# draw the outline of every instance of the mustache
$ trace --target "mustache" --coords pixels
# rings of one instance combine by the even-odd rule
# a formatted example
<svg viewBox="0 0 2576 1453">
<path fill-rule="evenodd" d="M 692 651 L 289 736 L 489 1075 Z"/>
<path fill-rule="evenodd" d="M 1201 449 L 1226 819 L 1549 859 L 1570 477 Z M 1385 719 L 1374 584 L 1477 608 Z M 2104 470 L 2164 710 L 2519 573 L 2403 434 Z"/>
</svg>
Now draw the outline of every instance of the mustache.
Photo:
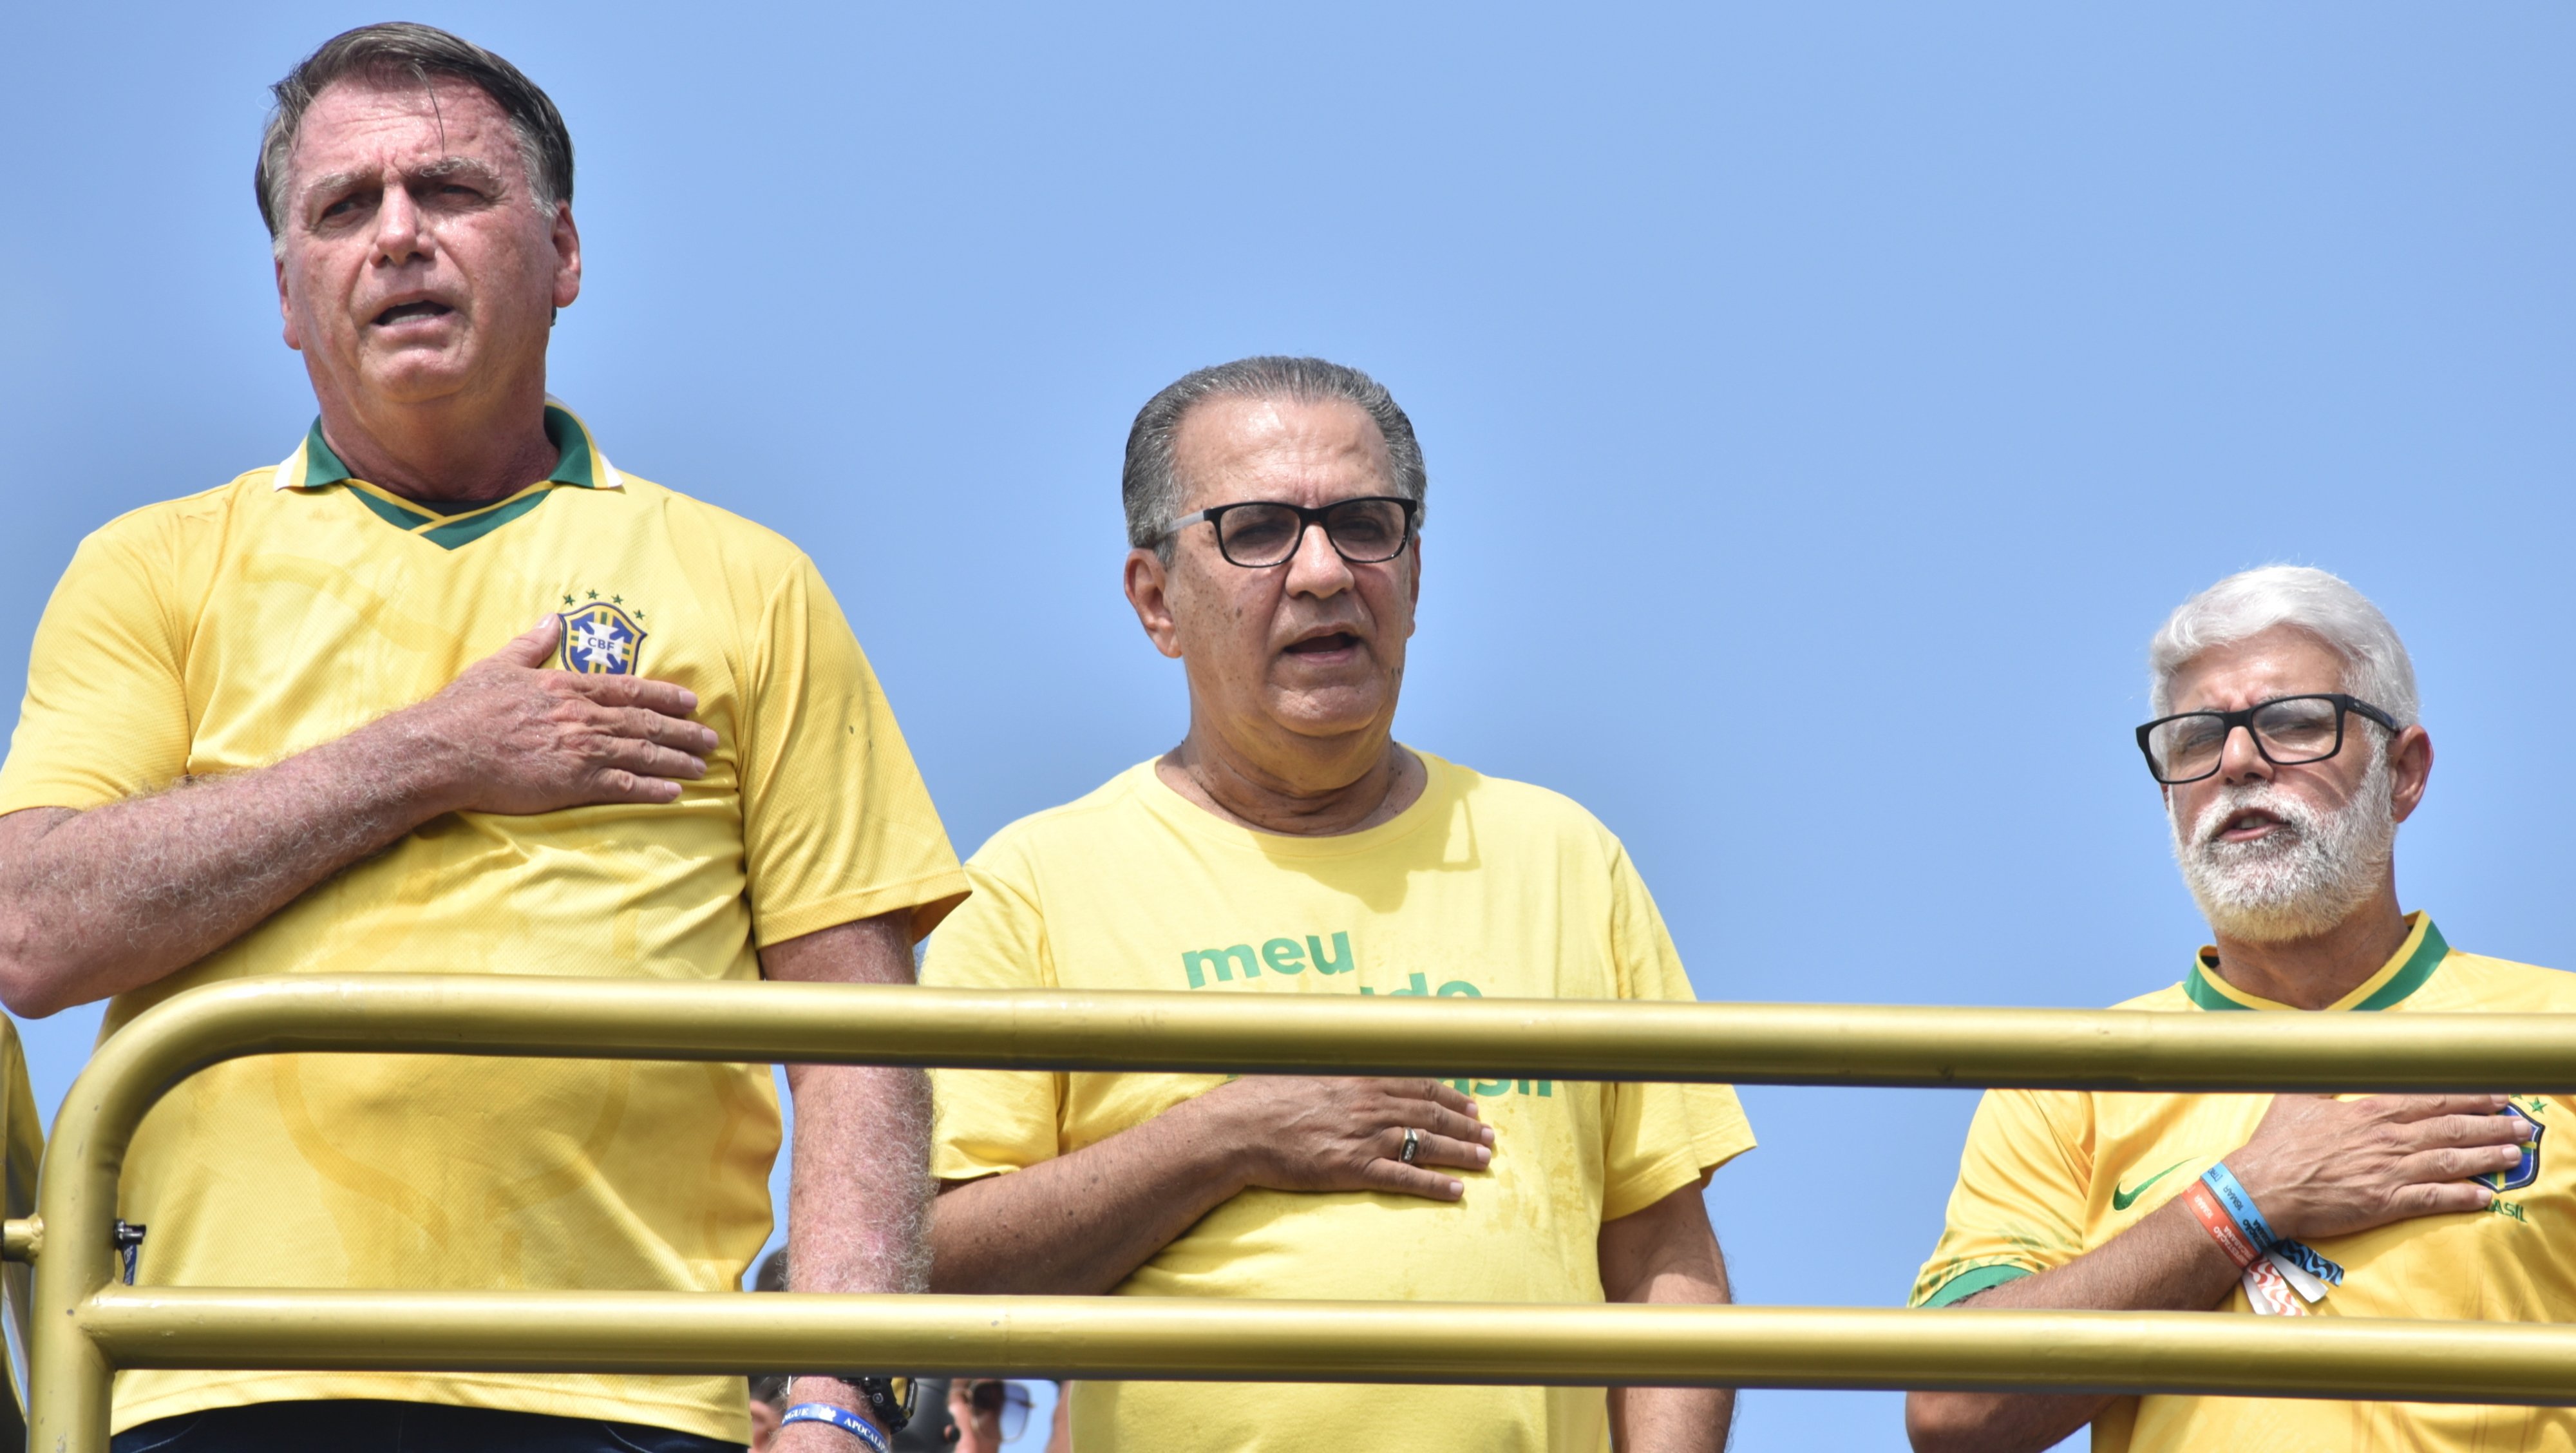
<svg viewBox="0 0 2576 1453">
<path fill-rule="evenodd" d="M 1364 640 L 1373 638 L 1374 625 L 1362 617 L 1336 614 L 1301 620 L 1274 632 L 1274 639 L 1285 641 L 1308 639 L 1329 634 L 1345 634 Z"/>
<path fill-rule="evenodd" d="M 2262 782 L 2221 789 L 2219 796 L 2204 808 L 2192 825 L 2190 841 L 2194 848 L 2206 849 L 2214 846 L 2231 818 L 2247 810 L 2261 811 L 2277 819 L 2291 834 L 2300 837 L 2312 837 L 2321 825 L 2319 815 L 2311 806 L 2275 784 Z"/>
</svg>

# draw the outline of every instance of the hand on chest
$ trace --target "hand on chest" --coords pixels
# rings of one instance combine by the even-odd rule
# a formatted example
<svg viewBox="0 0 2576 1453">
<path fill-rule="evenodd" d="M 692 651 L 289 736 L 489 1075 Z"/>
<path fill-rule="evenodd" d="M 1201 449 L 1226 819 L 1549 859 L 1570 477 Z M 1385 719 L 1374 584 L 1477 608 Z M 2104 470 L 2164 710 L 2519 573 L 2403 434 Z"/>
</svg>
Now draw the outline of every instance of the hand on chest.
<svg viewBox="0 0 2576 1453">
<path fill-rule="evenodd" d="M 2360 1218 L 2358 1229 L 2334 1233 L 2281 1229 L 2293 1261 L 2313 1252 L 2336 1285 L 2330 1308 L 2345 1315 L 2432 1315 L 2412 1310 L 2450 1284 L 2468 1295 L 2552 1277 L 2548 1269 L 2567 1259 L 2553 1250 L 2576 1216 L 2576 1174 L 2553 1135 L 2553 1124 L 2576 1114 L 2569 1099 L 2516 1094 L 2504 1112 L 2523 1133 L 2517 1162 L 2505 1169 L 2468 1178 L 2492 1194 L 2481 1209 L 2452 1209 L 2426 1214 Z M 2213 1167 L 2232 1157 L 2261 1158 L 2246 1148 L 2274 1102 L 2271 1096 L 2104 1097 L 2085 1243 L 2100 1246 L 2190 1190 Z M 2365 1152 L 2326 1144 L 2315 1147 L 2316 1184 L 2332 1184 L 2340 1157 Z"/>
<path fill-rule="evenodd" d="M 538 581 L 509 569 L 419 569 L 404 561 L 371 572 L 282 555 L 258 556 L 211 594 L 186 658 L 191 774 L 246 770 L 339 739 L 385 716 L 427 700 L 543 622 L 547 648 L 528 668 L 596 676 L 643 676 L 684 687 L 699 698 L 695 719 L 717 731 L 720 744 L 705 785 L 730 780 L 739 706 L 722 640 L 687 596 L 641 568 L 557 571 L 564 579 Z"/>
</svg>

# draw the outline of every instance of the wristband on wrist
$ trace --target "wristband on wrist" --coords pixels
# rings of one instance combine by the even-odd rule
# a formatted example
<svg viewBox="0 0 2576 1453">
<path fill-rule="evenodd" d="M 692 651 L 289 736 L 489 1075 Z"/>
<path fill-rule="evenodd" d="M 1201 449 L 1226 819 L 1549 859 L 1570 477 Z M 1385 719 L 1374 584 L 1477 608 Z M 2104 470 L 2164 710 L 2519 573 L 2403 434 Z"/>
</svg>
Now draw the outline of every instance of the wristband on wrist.
<svg viewBox="0 0 2576 1453">
<path fill-rule="evenodd" d="M 2240 1271 L 2250 1268 L 2263 1254 L 2251 1242 L 2205 1182 L 2196 1181 L 2187 1187 L 2181 1198 L 2205 1230 Z"/>
<path fill-rule="evenodd" d="M 826 1423 L 856 1437 L 874 1453 L 891 1453 L 887 1436 L 858 1414 L 827 1403 L 804 1403 L 788 1408 L 780 1419 L 781 1427 L 805 1421 Z"/>
<path fill-rule="evenodd" d="M 2271 1250 L 2271 1255 L 2281 1258 L 2326 1286 L 2341 1286 L 2346 1273 L 2341 1265 L 2296 1240 L 2281 1240 Z"/>
<path fill-rule="evenodd" d="M 2201 1180 L 2257 1252 L 2268 1252 L 2280 1241 L 2250 1195 L 2222 1161 L 2203 1174 Z"/>
</svg>

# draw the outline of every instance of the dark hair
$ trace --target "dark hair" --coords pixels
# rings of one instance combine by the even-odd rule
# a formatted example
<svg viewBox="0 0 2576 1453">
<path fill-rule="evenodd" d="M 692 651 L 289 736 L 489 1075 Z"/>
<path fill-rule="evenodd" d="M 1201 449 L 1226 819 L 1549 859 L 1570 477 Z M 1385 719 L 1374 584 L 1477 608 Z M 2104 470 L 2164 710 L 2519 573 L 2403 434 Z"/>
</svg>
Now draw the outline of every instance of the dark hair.
<svg viewBox="0 0 2576 1453">
<path fill-rule="evenodd" d="M 301 122 L 316 97 L 333 83 L 353 77 L 380 83 L 406 80 L 425 85 L 434 77 L 449 77 L 471 84 L 489 96 L 507 116 L 519 147 L 532 203 L 547 216 L 573 195 L 573 152 L 569 133 L 557 109 L 545 93 L 508 61 L 447 31 L 418 23 L 388 22 L 351 29 L 327 41 L 271 88 L 275 103 L 267 120 L 254 177 L 256 200 L 273 241 L 281 239 L 285 225 L 287 166 Z"/>
<path fill-rule="evenodd" d="M 1358 369 L 1311 357 L 1258 356 L 1196 370 L 1162 389 L 1139 411 L 1128 438 L 1122 475 L 1122 493 L 1130 546 L 1168 551 L 1167 535 L 1184 496 L 1174 461 L 1174 440 L 1180 425 L 1193 407 L 1211 397 L 1284 398 L 1307 404 L 1337 399 L 1358 406 L 1375 422 L 1388 452 L 1392 492 L 1421 503 L 1427 493 L 1427 475 L 1420 447 L 1409 419 L 1384 386 Z"/>
</svg>

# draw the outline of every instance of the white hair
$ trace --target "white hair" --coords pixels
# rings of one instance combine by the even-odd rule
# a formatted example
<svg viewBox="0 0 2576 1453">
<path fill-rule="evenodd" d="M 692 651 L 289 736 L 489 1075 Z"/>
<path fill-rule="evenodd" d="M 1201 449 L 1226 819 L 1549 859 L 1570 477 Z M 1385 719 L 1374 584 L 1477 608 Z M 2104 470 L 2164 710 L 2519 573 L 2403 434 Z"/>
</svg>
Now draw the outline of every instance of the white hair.
<svg viewBox="0 0 2576 1453">
<path fill-rule="evenodd" d="M 2346 663 L 2341 689 L 2387 712 L 2402 727 L 2416 724 L 2419 704 L 2412 662 L 2398 634 L 2378 608 L 2349 583 L 2323 569 L 2272 564 L 2229 576 L 2182 603 L 2149 643 L 2151 715 L 2161 717 L 2172 713 L 2172 680 L 2179 671 L 2209 649 L 2246 639 L 2276 626 L 2289 625 L 2313 635 L 2338 652 Z"/>
</svg>

